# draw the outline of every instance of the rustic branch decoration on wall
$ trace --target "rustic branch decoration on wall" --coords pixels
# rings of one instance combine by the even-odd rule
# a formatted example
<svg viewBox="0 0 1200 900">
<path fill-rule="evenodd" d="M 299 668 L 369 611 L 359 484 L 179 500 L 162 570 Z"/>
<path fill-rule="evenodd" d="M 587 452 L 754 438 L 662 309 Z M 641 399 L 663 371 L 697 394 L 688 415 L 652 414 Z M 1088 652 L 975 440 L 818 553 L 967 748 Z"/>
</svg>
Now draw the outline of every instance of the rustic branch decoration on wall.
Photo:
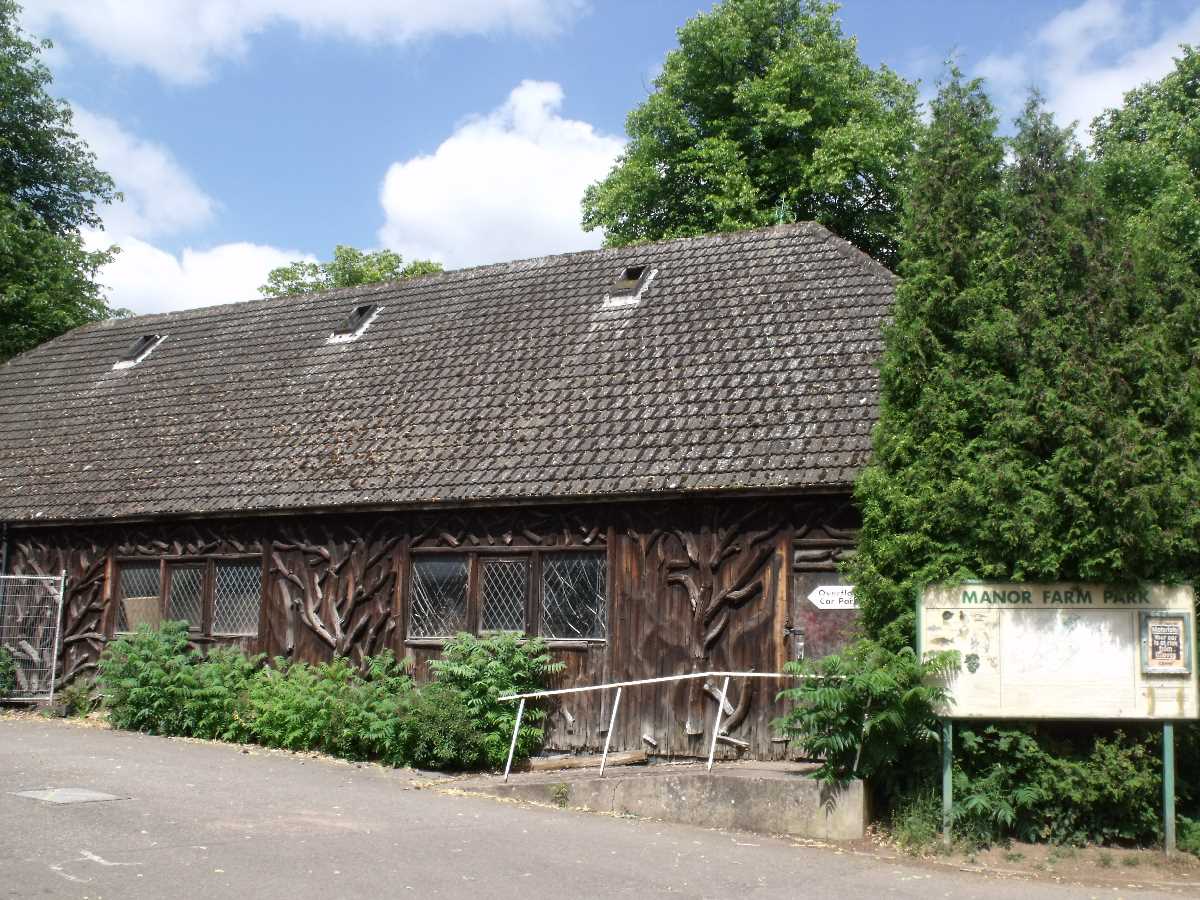
<svg viewBox="0 0 1200 900">
<path fill-rule="evenodd" d="M 412 553 L 454 551 L 496 557 L 536 554 L 543 564 L 559 552 L 599 551 L 607 560 L 607 635 L 597 640 L 555 642 L 554 655 L 566 664 L 552 686 L 567 687 L 716 669 L 773 671 L 782 656 L 792 568 L 827 570 L 851 549 L 855 518 L 843 499 L 728 498 L 685 501 L 660 499 L 610 503 L 219 520 L 29 528 L 11 533 L 10 571 L 19 574 L 68 574 L 58 683 L 91 672 L 117 620 L 120 566 L 127 561 L 167 560 L 167 568 L 207 558 L 258 559 L 263 577 L 263 603 L 256 635 L 196 637 L 206 645 L 217 640 L 255 651 L 317 663 L 339 653 L 357 662 L 386 648 L 415 658 L 419 678 L 442 650 L 437 640 L 407 642 L 402 626 Z M 628 691 L 614 728 L 612 748 L 629 750 L 652 744 L 657 753 L 675 757 L 705 752 L 698 736 L 712 720 L 714 703 L 699 680 Z M 786 754 L 786 747 L 771 743 L 774 687 L 752 681 L 731 683 L 719 739 L 728 751 L 748 742 L 752 753 L 766 759 Z M 593 751 L 603 744 L 609 700 L 585 693 L 550 708 L 548 748 Z M 530 629 L 543 627 L 533 616 L 543 603 L 544 577 L 532 566 L 526 609 Z"/>
<path fill-rule="evenodd" d="M 548 509 L 509 509 L 458 511 L 431 516 L 415 516 L 412 525 L 412 547 L 419 548 L 432 546 L 469 549 L 479 547 L 503 547 L 524 548 L 558 546 L 604 546 L 606 539 L 605 527 L 601 524 L 606 516 L 582 515 L 577 508 L 552 508 Z"/>
<path fill-rule="evenodd" d="M 319 538 L 289 535 L 272 543 L 269 572 L 277 598 L 286 611 L 288 622 L 285 652 L 290 656 L 295 650 L 297 618 L 333 655 L 353 657 L 358 663 L 388 646 L 388 639 L 396 624 L 392 608 L 396 574 L 394 555 L 402 535 L 391 521 L 384 521 L 365 538 L 348 524 L 328 531 Z"/>
<path fill-rule="evenodd" d="M 679 526 L 639 533 L 635 528 L 627 529 L 627 535 L 635 541 L 643 557 L 642 578 L 660 578 L 667 588 L 679 589 L 687 599 L 689 614 L 686 624 L 686 650 L 691 673 L 710 669 L 712 654 L 740 609 L 752 606 L 765 594 L 770 561 L 777 555 L 773 539 L 783 525 L 781 518 L 765 505 L 731 512 L 726 505 L 712 504 L 703 517 L 706 527 L 688 530 Z M 685 732 L 693 737 L 703 733 L 705 712 L 701 698 L 703 686 L 697 679 L 679 683 L 678 691 L 687 691 Z M 680 623 L 665 620 L 671 614 L 664 603 L 650 603 L 649 616 L 666 635 L 678 636 Z M 763 609 L 758 616 L 770 615 L 771 610 Z M 745 720 L 745 711 L 738 721 Z"/>
<path fill-rule="evenodd" d="M 56 671 L 56 686 L 61 686 L 79 675 L 93 672 L 106 641 L 104 623 L 104 596 L 107 559 L 104 548 L 90 542 L 84 533 L 72 531 L 64 533 L 33 533 L 16 542 L 11 570 L 13 574 L 52 577 L 66 573 L 59 642 L 61 647 Z M 23 688 L 34 693 L 42 688 L 36 685 L 28 685 Z M 53 621 L 44 626 L 53 629 Z"/>
</svg>

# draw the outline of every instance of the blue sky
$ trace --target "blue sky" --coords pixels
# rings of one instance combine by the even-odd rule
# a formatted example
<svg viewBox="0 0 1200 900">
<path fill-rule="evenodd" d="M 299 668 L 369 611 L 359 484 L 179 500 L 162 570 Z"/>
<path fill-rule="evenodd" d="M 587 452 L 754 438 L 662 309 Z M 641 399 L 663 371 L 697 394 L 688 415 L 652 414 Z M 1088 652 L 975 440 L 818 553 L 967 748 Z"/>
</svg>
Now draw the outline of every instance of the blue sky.
<svg viewBox="0 0 1200 900">
<path fill-rule="evenodd" d="M 78 128 L 126 194 L 126 202 L 105 212 L 106 231 L 88 236 L 94 244 L 117 242 L 124 251 L 102 275 L 113 304 L 147 312 L 251 298 L 271 267 L 297 257 L 327 258 L 336 242 L 437 258 L 453 267 L 597 246 L 602 236 L 580 231 L 577 206 L 583 187 L 605 173 L 621 147 L 625 114 L 644 98 L 680 24 L 712 4 L 695 0 L 156 0 L 26 0 L 25 25 L 33 33 L 54 39 L 55 91 L 76 106 Z M 986 76 L 999 106 L 1010 116 L 1030 84 L 1040 86 L 1060 119 L 1086 121 L 1133 86 L 1166 73 L 1179 42 L 1200 43 L 1200 5 L 1182 0 L 1010 0 L 846 0 L 839 16 L 869 64 L 885 63 L 931 90 L 946 56 L 955 51 L 967 72 Z"/>
</svg>

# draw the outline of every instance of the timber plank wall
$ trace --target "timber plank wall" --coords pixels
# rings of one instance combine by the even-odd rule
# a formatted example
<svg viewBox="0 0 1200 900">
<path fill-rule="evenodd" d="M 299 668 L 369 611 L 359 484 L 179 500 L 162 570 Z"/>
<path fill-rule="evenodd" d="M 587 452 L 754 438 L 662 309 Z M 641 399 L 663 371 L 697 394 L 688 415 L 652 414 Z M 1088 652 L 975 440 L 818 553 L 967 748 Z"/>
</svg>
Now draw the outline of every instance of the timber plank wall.
<svg viewBox="0 0 1200 900">
<path fill-rule="evenodd" d="M 551 687 L 566 687 L 711 670 L 779 671 L 789 657 L 788 629 L 794 608 L 793 567 L 829 571 L 852 548 L 857 516 L 845 495 L 770 499 L 714 499 L 388 513 L 335 514 L 98 525 L 13 527 L 10 537 L 10 574 L 67 574 L 57 682 L 94 673 L 97 657 L 116 629 L 116 577 L 119 566 L 130 562 L 224 556 L 261 561 L 262 591 L 257 637 L 211 640 L 237 643 L 250 651 L 317 662 L 338 654 L 357 660 L 387 648 L 416 659 L 418 677 L 425 677 L 440 644 L 408 636 L 412 557 L 442 552 L 523 554 L 572 550 L 602 553 L 607 565 L 608 633 L 605 641 L 551 642 L 555 656 L 567 664 Z M 664 756 L 705 756 L 717 703 L 698 680 L 626 689 L 612 739 L 612 749 L 645 749 Z M 749 745 L 747 753 L 761 760 L 788 756 L 787 743 L 777 739 L 770 722 L 784 710 L 774 699 L 780 685 L 775 680 L 751 679 L 731 687 L 728 735 Z M 566 696 L 549 708 L 547 749 L 596 750 L 603 744 L 611 691 Z M 718 753 L 734 756 L 737 748 L 719 743 Z"/>
</svg>

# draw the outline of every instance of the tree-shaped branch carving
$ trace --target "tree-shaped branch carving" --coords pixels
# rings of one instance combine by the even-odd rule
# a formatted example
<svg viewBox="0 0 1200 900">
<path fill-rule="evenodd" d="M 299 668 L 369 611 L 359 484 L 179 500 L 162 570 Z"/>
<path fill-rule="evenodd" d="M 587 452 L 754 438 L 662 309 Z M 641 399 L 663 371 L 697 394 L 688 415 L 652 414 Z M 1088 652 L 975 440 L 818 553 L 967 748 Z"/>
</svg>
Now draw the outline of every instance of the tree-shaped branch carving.
<svg viewBox="0 0 1200 900">
<path fill-rule="evenodd" d="M 270 572 L 277 580 L 275 586 L 280 600 L 290 612 L 286 652 L 292 653 L 295 637 L 293 621 L 295 615 L 335 655 L 352 656 L 359 661 L 379 650 L 395 625 L 390 609 L 395 577 L 393 556 L 400 537 L 366 538 L 347 528 L 350 538 L 342 551 L 340 542 L 330 541 L 319 543 L 290 537 L 272 544 Z M 287 554 L 298 555 L 302 565 L 289 565 Z"/>
<path fill-rule="evenodd" d="M 99 656 L 106 642 L 103 619 L 106 559 L 101 549 L 88 543 L 73 551 L 60 546 L 43 543 L 31 538 L 16 543 L 16 563 L 13 568 L 14 573 L 50 577 L 66 572 L 67 580 L 64 591 L 59 640 L 61 648 L 55 675 L 56 685 L 60 687 L 79 675 L 96 669 Z M 48 642 L 39 638 L 28 642 L 29 646 L 49 646 Z M 40 690 L 42 686 L 26 685 L 24 689 L 33 691 Z M 44 628 L 54 628 L 53 620 L 44 623 Z"/>
<path fill-rule="evenodd" d="M 630 527 L 626 534 L 637 543 L 643 562 L 642 577 L 645 588 L 656 576 L 669 589 L 678 589 L 687 600 L 689 613 L 688 627 L 679 644 L 685 644 L 692 673 L 709 669 L 712 653 L 740 611 L 755 606 L 767 590 L 775 547 L 773 539 L 781 526 L 778 518 L 762 507 L 752 508 L 726 522 L 727 509 L 713 507 L 708 527 L 699 531 L 671 528 L 640 532 Z M 658 626 L 656 632 L 668 640 L 679 633 L 677 620 L 670 620 L 669 605 L 646 589 L 645 599 L 647 616 Z M 687 690 L 688 717 L 686 727 L 689 734 L 702 734 L 704 715 L 702 684 L 696 680 L 681 683 L 680 690 Z M 735 726 L 745 719 L 752 693 L 745 693 L 734 721 Z M 751 528 L 752 524 L 766 522 L 761 528 Z M 759 610 L 756 615 L 770 613 Z"/>
</svg>

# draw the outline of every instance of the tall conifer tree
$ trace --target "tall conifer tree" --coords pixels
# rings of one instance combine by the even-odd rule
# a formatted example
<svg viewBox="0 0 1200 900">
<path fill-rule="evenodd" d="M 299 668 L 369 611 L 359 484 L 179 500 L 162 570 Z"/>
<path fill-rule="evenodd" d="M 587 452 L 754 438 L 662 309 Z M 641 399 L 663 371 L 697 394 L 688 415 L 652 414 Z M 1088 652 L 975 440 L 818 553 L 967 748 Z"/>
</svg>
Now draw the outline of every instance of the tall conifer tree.
<svg viewBox="0 0 1200 900">
<path fill-rule="evenodd" d="M 1183 348 L 1197 345 L 1197 326 L 1178 315 L 1189 289 L 1160 282 L 1172 254 L 1148 241 L 1130 241 L 1070 131 L 1056 127 L 1035 96 L 1020 117 L 1006 162 L 992 111 L 977 82 L 964 83 L 956 72 L 933 105 L 933 119 L 920 149 L 902 246 L 902 277 L 882 368 L 882 415 L 876 434 L 876 458 L 856 487 L 864 518 L 861 548 L 850 572 L 862 598 L 866 628 L 892 648 L 912 643 L 914 591 L 924 582 L 970 578 L 1029 580 L 1182 580 L 1200 572 L 1197 383 L 1193 358 Z"/>
</svg>

